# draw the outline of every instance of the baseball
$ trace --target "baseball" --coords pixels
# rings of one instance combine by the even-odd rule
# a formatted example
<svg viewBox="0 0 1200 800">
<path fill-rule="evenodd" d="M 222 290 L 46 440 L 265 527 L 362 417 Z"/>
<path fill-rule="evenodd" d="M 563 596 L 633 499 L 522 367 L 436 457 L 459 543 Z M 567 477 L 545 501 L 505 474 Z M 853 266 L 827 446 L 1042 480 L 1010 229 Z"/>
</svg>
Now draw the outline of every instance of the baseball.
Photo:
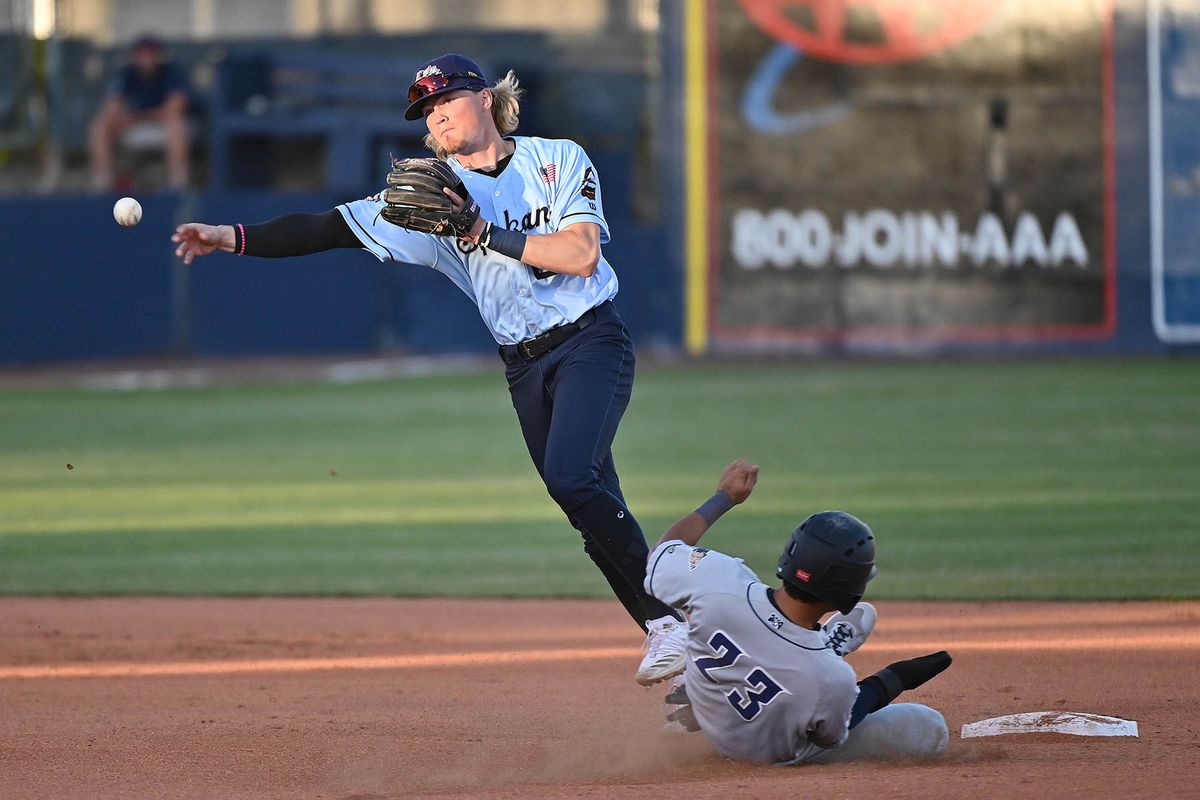
<svg viewBox="0 0 1200 800">
<path fill-rule="evenodd" d="M 139 202 L 135 199 L 131 197 L 123 197 L 116 202 L 113 208 L 113 214 L 116 221 L 121 225 L 127 227 L 137 225 L 140 221 L 142 217 L 142 208 Z"/>
</svg>

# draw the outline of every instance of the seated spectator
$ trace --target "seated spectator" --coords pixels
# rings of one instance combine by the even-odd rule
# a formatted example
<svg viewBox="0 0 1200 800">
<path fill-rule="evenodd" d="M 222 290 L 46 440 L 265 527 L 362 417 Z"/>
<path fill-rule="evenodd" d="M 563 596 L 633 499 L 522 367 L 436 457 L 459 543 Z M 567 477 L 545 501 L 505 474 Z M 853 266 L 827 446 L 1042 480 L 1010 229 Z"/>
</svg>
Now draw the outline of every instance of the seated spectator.
<svg viewBox="0 0 1200 800">
<path fill-rule="evenodd" d="M 150 122 L 161 127 L 164 139 L 169 186 L 176 189 L 185 188 L 188 182 L 188 164 L 187 85 L 182 69 L 165 57 L 161 41 L 151 36 L 143 36 L 134 43 L 131 61 L 115 77 L 111 91 L 89 127 L 89 146 L 94 189 L 98 191 L 111 191 L 114 181 L 114 152 L 119 136 L 133 126 Z"/>
</svg>

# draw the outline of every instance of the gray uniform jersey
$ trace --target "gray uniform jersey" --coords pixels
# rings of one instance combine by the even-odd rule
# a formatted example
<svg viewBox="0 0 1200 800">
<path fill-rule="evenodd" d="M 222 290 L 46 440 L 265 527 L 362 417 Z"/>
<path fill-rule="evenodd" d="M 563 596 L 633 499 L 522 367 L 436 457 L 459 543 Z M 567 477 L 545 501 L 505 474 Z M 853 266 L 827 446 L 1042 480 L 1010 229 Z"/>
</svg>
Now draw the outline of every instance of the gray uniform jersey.
<svg viewBox="0 0 1200 800">
<path fill-rule="evenodd" d="M 850 713 L 858 692 L 854 670 L 826 646 L 822 632 L 800 627 L 786 618 L 769 599 L 769 588 L 739 559 L 674 540 L 662 543 L 649 556 L 645 587 L 648 593 L 686 614 L 690 628 L 686 669 L 687 693 L 701 729 L 716 749 L 727 757 L 766 763 L 794 763 L 808 760 L 826 748 L 840 745 L 847 738 Z"/>
</svg>

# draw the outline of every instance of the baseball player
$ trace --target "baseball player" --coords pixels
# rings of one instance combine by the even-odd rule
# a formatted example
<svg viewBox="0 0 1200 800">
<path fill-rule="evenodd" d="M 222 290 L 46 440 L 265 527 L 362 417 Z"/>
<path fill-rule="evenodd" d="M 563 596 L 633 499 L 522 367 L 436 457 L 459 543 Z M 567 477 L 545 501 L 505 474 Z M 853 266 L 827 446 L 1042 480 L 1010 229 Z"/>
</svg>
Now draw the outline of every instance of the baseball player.
<svg viewBox="0 0 1200 800">
<path fill-rule="evenodd" d="M 185 263 L 219 249 L 239 255 L 286 257 L 339 248 L 363 248 L 384 262 L 423 265 L 443 273 L 473 300 L 499 347 L 512 399 L 530 455 L 548 491 L 583 538 L 585 549 L 631 617 L 647 632 L 646 655 L 635 676 L 645 686 L 679 674 L 684 666 L 685 626 L 674 611 L 642 589 L 648 550 L 641 528 L 623 498 L 610 447 L 630 398 L 636 363 L 630 335 L 612 303 L 619 280 L 600 249 L 609 239 L 598 174 L 583 149 L 572 141 L 515 136 L 521 91 L 513 72 L 489 87 L 479 66 L 467 56 L 446 53 L 422 65 L 409 90 L 406 120 L 423 119 L 428 130 L 425 142 L 438 158 L 397 162 L 381 195 L 340 205 L 323 215 L 292 214 L 258 225 L 181 224 L 172 236 Z"/>
<path fill-rule="evenodd" d="M 759 468 L 739 459 L 724 469 L 716 495 L 668 529 L 650 554 L 645 585 L 647 592 L 685 613 L 690 626 L 686 670 L 666 699 L 677 708 L 667 719 L 703 733 L 722 756 L 763 763 L 786 764 L 859 758 L 929 758 L 944 751 L 948 736 L 945 720 L 935 709 L 913 703 L 890 704 L 902 691 L 916 688 L 949 666 L 951 658 L 945 651 L 895 663 L 856 684 L 854 671 L 841 657 L 859 648 L 875 627 L 875 608 L 860 601 L 867 583 L 876 573 L 874 539 L 869 527 L 851 515 L 834 511 L 813 514 L 794 531 L 779 562 L 780 589 L 763 584 L 742 560 L 696 546 L 707 529 L 725 512 L 748 498 L 756 482 Z M 823 627 L 818 623 L 824 615 L 837 611 Z"/>
</svg>

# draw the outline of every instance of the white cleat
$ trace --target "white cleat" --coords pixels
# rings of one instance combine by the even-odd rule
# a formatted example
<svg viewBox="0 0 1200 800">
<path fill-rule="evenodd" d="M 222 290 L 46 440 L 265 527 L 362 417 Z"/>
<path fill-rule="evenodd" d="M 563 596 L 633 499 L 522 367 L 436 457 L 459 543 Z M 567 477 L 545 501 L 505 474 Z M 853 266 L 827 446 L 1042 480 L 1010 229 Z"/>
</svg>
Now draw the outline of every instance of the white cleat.
<svg viewBox="0 0 1200 800">
<path fill-rule="evenodd" d="M 874 629 L 877 617 L 876 609 L 869 602 L 859 602 L 848 614 L 836 613 L 821 628 L 826 637 L 828 647 L 838 655 L 843 657 L 859 649 Z"/>
<path fill-rule="evenodd" d="M 642 686 L 649 686 L 681 674 L 685 668 L 688 627 L 686 622 L 682 622 L 672 617 L 664 617 L 647 622 L 648 628 L 645 646 L 645 655 L 634 678 Z"/>
</svg>

